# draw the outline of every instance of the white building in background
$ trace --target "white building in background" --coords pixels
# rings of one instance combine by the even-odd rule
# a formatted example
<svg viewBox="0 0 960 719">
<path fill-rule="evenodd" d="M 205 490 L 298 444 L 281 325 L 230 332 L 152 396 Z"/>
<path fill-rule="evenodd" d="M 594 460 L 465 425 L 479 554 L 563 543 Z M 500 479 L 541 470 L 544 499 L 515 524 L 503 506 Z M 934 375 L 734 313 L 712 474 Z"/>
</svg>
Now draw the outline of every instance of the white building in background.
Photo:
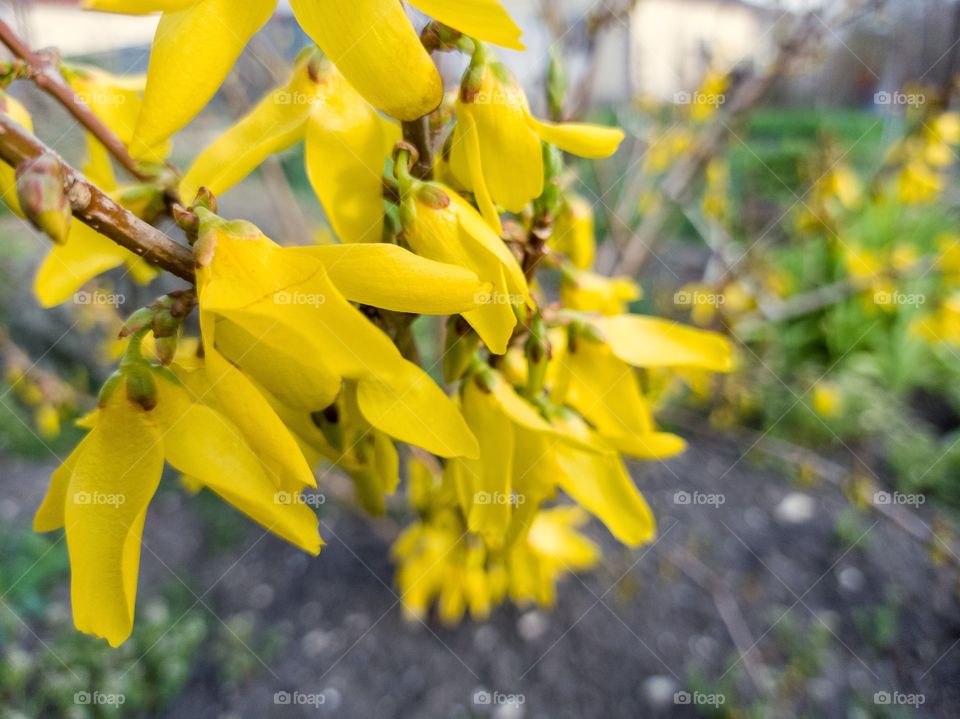
<svg viewBox="0 0 960 719">
<path fill-rule="evenodd" d="M 640 0 L 631 20 L 630 29 L 630 66 L 631 86 L 635 94 L 659 100 L 670 100 L 678 90 L 693 90 L 709 67 L 729 71 L 741 64 L 763 63 L 772 53 L 776 40 L 774 30 L 778 14 L 765 7 L 742 0 Z"/>
<path fill-rule="evenodd" d="M 110 14 L 86 11 L 81 9 L 77 0 L 35 0 L 28 2 L 14 0 L 0 3 L 0 16 L 22 34 L 34 48 L 54 47 L 59 48 L 64 56 L 81 55 L 151 45 L 160 16 L 137 16 Z"/>
<path fill-rule="evenodd" d="M 670 101 L 678 90 L 690 90 L 696 85 L 708 64 L 728 70 L 742 61 L 768 56 L 775 39 L 771 31 L 776 15 L 767 7 L 744 0 L 640 0 L 631 18 L 615 21 L 605 33 L 598 48 L 599 66 L 592 87 L 594 102 L 624 102 L 637 96 Z M 24 33 L 33 47 L 58 47 L 67 56 L 150 46 L 160 16 L 131 16 L 96 13 L 80 10 L 78 0 L 23 0 L 0 4 L 0 15 Z M 540 19 L 541 0 L 503 0 L 523 31 L 528 53 L 502 52 L 504 59 L 527 87 L 533 87 L 543 80 L 549 48 L 553 40 Z M 547 0 L 556 6 L 574 38 L 584 33 L 586 20 L 597 8 L 615 8 L 620 0 Z M 583 70 L 581 57 L 570 58 L 572 76 Z M 281 14 L 290 14 L 288 2 L 281 0 L 278 10 Z"/>
</svg>

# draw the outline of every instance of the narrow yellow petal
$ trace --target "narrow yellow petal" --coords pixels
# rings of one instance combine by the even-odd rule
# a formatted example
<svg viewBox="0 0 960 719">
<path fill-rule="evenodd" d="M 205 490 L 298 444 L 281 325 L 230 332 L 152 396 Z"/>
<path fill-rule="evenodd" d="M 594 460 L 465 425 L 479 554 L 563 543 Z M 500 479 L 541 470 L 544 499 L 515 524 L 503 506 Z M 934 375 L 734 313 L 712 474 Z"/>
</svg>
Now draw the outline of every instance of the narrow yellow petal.
<svg viewBox="0 0 960 719">
<path fill-rule="evenodd" d="M 326 407 L 333 403 L 341 389 L 341 379 L 322 363 L 303 353 L 301 348 L 308 340 L 295 343 L 291 342 L 292 334 L 276 323 L 265 322 L 261 332 L 258 327 L 255 336 L 236 323 L 221 318 L 216 325 L 215 345 L 225 357 L 251 377 L 269 377 L 269 389 L 272 394 L 289 406 L 309 413 Z"/>
<path fill-rule="evenodd" d="M 154 421 L 149 414 L 126 399 L 124 388 L 116 389 L 108 407 L 101 410 L 97 426 L 92 430 L 74 466 L 66 499 L 65 520 L 67 543 L 71 566 L 71 599 L 75 624 L 80 631 L 106 638 L 114 648 L 123 643 L 132 632 L 142 529 L 148 505 L 159 483 L 163 465 L 162 443 Z"/>
<path fill-rule="evenodd" d="M 5 163 L 0 163 L 0 198 L 14 214 L 23 217 L 22 209 L 20 208 L 16 186 L 15 168 Z M 3 92 L 0 96 L 0 112 L 7 115 L 24 129 L 32 133 L 33 129 L 32 118 L 24 105 L 7 93 Z"/>
<path fill-rule="evenodd" d="M 46 494 L 34 517 L 33 528 L 35 532 L 48 532 L 57 530 L 64 526 L 64 515 L 70 480 L 79 457 L 88 438 L 86 436 L 71 453 L 60 467 L 54 471 Z"/>
<path fill-rule="evenodd" d="M 567 152 L 581 157 L 597 159 L 607 158 L 614 154 L 625 137 L 623 131 L 617 128 L 581 123 L 553 123 L 539 120 L 528 114 L 528 120 L 535 131 L 544 141 L 554 145 Z"/>
<path fill-rule="evenodd" d="M 158 411 L 166 459 L 174 468 L 205 485 L 239 510 L 272 532 L 312 554 L 318 554 L 322 543 L 319 536 L 317 517 L 309 507 L 297 501 L 298 494 L 290 492 L 280 492 L 267 475 L 260 460 L 247 443 L 240 429 L 231 421 L 209 407 L 193 401 L 184 388 L 158 378 Z"/>
<path fill-rule="evenodd" d="M 180 194 L 185 201 L 192 201 L 200 187 L 206 187 L 219 196 L 241 181 L 270 155 L 286 149 L 304 138 L 312 105 L 319 98 L 317 85 L 310 77 L 304 60 L 294 70 L 288 82 L 269 93 L 243 118 L 220 136 L 198 156 L 181 181 Z"/>
<path fill-rule="evenodd" d="M 453 157 L 459 155 L 458 148 L 462 142 L 462 150 L 468 169 L 471 187 L 475 195 L 480 210 L 483 217 L 498 236 L 503 236 L 503 229 L 499 213 L 490 193 L 484 173 L 482 149 L 475 120 L 471 112 L 465 112 L 461 114 L 454 135 L 454 143 Z"/>
<path fill-rule="evenodd" d="M 122 264 L 129 258 L 136 258 L 133 254 L 82 223 L 74 222 L 71 227 L 67 242 L 53 245 L 40 266 L 34 282 L 35 295 L 42 306 L 51 307 L 67 302 L 82 286 L 95 277 Z"/>
<path fill-rule="evenodd" d="M 291 0 L 291 5 L 299 23 L 356 89 L 375 107 L 400 120 L 413 120 L 429 113 L 441 103 L 443 89 L 439 73 L 423 47 L 400 2 L 393 0 L 352 0 L 348 3 L 311 0 Z M 403 81 L 398 81 L 397 72 L 402 67 Z"/>
<path fill-rule="evenodd" d="M 457 408 L 432 379 L 417 366 L 400 358 L 393 374 L 384 379 L 374 377 L 358 382 L 357 397 L 361 411 L 368 422 L 393 437 L 443 457 L 476 457 L 478 452 L 476 439 Z"/>
<path fill-rule="evenodd" d="M 503 544 L 511 517 L 512 467 L 515 436 L 513 425 L 500 412 L 494 397 L 481 389 L 472 380 L 464 385 L 462 405 L 464 416 L 479 441 L 479 457 L 475 459 L 462 459 L 454 461 L 458 468 L 459 493 L 467 519 L 468 528 L 484 537 L 489 546 L 497 547 Z"/>
<path fill-rule="evenodd" d="M 411 0 L 411 4 L 435 19 L 471 37 L 515 50 L 523 50 L 524 46 L 520 39 L 522 32 L 509 15 L 499 0 Z"/>
<path fill-rule="evenodd" d="M 715 333 L 688 327 L 671 321 L 653 317 L 634 315 L 621 315 L 613 317 L 599 317 L 590 321 L 598 328 L 614 354 L 624 361 L 634 366 L 647 368 L 666 367 L 692 367 L 727 373 L 733 368 L 733 347 L 725 337 Z"/>
<path fill-rule="evenodd" d="M 656 533 L 654 517 L 647 503 L 634 484 L 618 455 L 586 452 L 560 445 L 557 451 L 559 464 L 562 470 L 557 479 L 561 488 L 572 498 L 602 521 L 618 540 L 632 547 L 651 541 Z"/>
<path fill-rule="evenodd" d="M 82 5 L 85 9 L 106 12 L 138 15 L 159 12 L 168 12 L 183 9 L 198 2 L 198 0 L 83 0 Z"/>
<path fill-rule="evenodd" d="M 306 131 L 306 165 L 308 178 L 323 207 L 333 229 L 342 242 L 380 242 L 382 238 L 384 213 L 383 180 L 386 159 L 401 136 L 400 126 L 381 117 L 342 76 L 334 67 L 323 74 L 323 101 L 314 106 Z"/>
<path fill-rule="evenodd" d="M 478 280 L 476 274 L 459 266 L 426 259 L 396 245 L 379 244 L 351 244 L 296 248 L 296 252 L 315 258 L 323 264 L 332 282 L 350 301 L 399 312 L 443 315 L 460 313 L 475 308 L 478 304 L 478 300 L 489 287 Z"/>
<path fill-rule="evenodd" d="M 270 0 L 253 0 L 239 3 L 231 0 L 200 0 L 179 10 L 164 14 L 157 29 L 151 54 L 146 91 L 131 150 L 134 157 L 148 155 L 153 147 L 170 137 L 192 120 L 214 95 L 241 53 L 247 42 L 267 21 L 274 11 L 275 3 Z"/>
<path fill-rule="evenodd" d="M 189 374 L 187 379 L 195 396 L 214 406 L 223 414 L 231 418 L 265 466 L 269 477 L 279 490 L 295 492 L 305 487 L 316 487 L 316 480 L 296 442 L 268 402 L 253 383 L 240 371 L 226 360 L 215 350 L 208 347 L 205 353 L 203 370 Z"/>
</svg>

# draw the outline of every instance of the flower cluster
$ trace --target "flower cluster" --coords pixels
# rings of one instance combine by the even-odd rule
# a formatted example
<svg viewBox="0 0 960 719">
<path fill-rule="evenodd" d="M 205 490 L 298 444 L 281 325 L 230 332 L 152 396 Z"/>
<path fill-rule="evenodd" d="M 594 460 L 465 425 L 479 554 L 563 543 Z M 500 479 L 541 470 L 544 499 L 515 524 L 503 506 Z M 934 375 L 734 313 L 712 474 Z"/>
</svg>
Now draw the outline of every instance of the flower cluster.
<svg viewBox="0 0 960 719">
<path fill-rule="evenodd" d="M 722 336 L 628 311 L 642 293 L 631 278 L 609 278 L 591 270 L 596 248 L 591 207 L 562 181 L 565 152 L 589 158 L 609 158 L 625 137 L 619 129 L 581 123 L 548 122 L 535 118 L 523 90 L 486 42 L 519 49 L 519 31 L 496 0 L 417 0 L 411 3 L 434 18 L 431 43 L 421 42 L 397 0 L 354 3 L 291 2 L 298 20 L 317 45 L 302 51 L 288 79 L 198 155 L 180 179 L 163 166 L 172 135 L 192 119 L 216 91 L 248 39 L 271 16 L 276 2 L 89 0 L 96 10 L 163 13 L 146 79 L 115 78 L 91 68 L 66 68 L 63 75 L 151 173 L 149 181 L 121 187 L 101 144 L 90 137 L 88 174 L 121 205 L 147 221 L 169 211 L 192 243 L 196 286 L 167 295 L 126 318 L 119 367 L 102 388 L 97 408 L 80 421 L 89 432 L 54 475 L 34 523 L 39 532 L 65 528 L 70 557 L 73 612 L 77 627 L 119 646 L 132 632 L 142 529 L 166 464 L 178 471 L 190 487 L 212 491 L 268 530 L 311 554 L 321 551 L 317 517 L 300 493 L 318 486 L 314 471 L 320 461 L 337 465 L 351 478 L 358 502 L 371 514 L 382 514 L 401 483 L 401 450 L 409 455 L 407 495 L 419 518 L 401 534 L 393 549 L 405 609 L 422 616 L 437 599 L 443 620 L 484 616 L 503 599 L 552 604 L 559 576 L 597 564 L 600 549 L 577 530 L 592 514 L 623 544 L 635 548 L 655 537 L 654 516 L 629 473 L 623 457 L 660 460 L 683 450 L 683 439 L 656 428 L 652 389 L 659 372 L 729 372 L 733 349 Z M 269 156 L 303 142 L 307 175 L 339 243 L 307 246 L 282 246 L 248 222 L 217 215 L 216 196 L 228 192 Z M 39 269 L 35 292 L 44 306 L 60 305 L 91 278 L 120 264 L 146 283 L 155 270 L 86 225 L 74 221 Z M 409 324 L 419 315 L 447 316 L 442 386 L 420 364 Z M 470 57 L 454 106 L 442 107 L 442 86 L 429 50 L 466 52 Z M 402 141 L 401 124 L 434 112 L 429 123 L 438 152 L 427 172 L 416 172 L 423 149 Z M 37 184 L 35 205 L 47 211 L 40 180 L 6 173 L 0 183 Z M 560 278 L 557 297 L 536 279 L 540 269 Z M 7 96 L 5 112 L 24 114 Z"/>
</svg>

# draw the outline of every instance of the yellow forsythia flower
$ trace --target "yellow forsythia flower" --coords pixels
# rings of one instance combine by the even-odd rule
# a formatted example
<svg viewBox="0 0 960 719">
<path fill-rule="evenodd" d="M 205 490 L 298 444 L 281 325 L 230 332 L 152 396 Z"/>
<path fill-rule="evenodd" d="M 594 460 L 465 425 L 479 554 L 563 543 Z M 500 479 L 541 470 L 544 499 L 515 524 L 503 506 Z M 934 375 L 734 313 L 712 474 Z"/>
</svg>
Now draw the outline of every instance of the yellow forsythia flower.
<svg viewBox="0 0 960 719">
<path fill-rule="evenodd" d="M 341 247 L 281 248 L 248 223 L 227 222 L 200 208 L 201 224 L 200 237 L 195 247 L 198 265 L 197 282 L 203 339 L 206 350 L 217 348 L 260 384 L 290 406 L 314 413 L 333 404 L 345 379 L 357 382 L 357 402 L 366 421 L 393 437 L 446 457 L 476 454 L 476 442 L 454 405 L 426 373 L 403 357 L 386 334 L 372 324 L 347 298 L 365 302 L 365 281 L 360 277 L 342 293 L 326 270 L 339 262 L 324 263 L 328 250 L 366 251 L 396 258 L 398 249 L 403 258 L 392 266 L 398 271 L 389 287 L 373 286 L 374 297 L 390 292 L 403 299 L 404 287 L 419 285 L 410 298 L 397 301 L 421 306 L 415 311 L 447 313 L 474 307 L 483 286 L 464 270 L 413 256 L 410 252 L 384 245 L 354 245 Z"/>
<path fill-rule="evenodd" d="M 244 441 L 252 436 L 230 419 L 234 415 L 202 401 L 175 377 L 140 364 L 135 386 L 132 374 L 122 374 L 106 391 L 89 434 L 53 475 L 48 492 L 34 519 L 34 529 L 45 532 L 65 527 L 71 566 L 71 601 L 77 629 L 104 638 L 115 648 L 128 639 L 133 627 L 141 535 L 147 509 L 159 483 L 164 462 L 207 486 L 267 528 L 314 555 L 321 547 L 315 514 L 303 504 L 276 502 L 277 491 L 297 492 L 316 483 L 305 464 L 298 476 L 284 475 L 285 483 L 275 482 L 260 455 Z M 129 396 L 142 391 L 144 381 L 152 386 L 151 409 Z M 247 407 L 243 413 L 263 437 L 265 424 Z"/>
<path fill-rule="evenodd" d="M 364 100 L 331 63 L 309 50 L 298 62 L 287 82 L 270 93 L 247 115 L 199 155 L 180 183 L 180 196 L 190 202 L 202 186 L 219 196 L 245 177 L 267 157 L 304 140 L 307 175 L 337 236 L 344 242 L 380 242 L 382 238 L 384 209 L 382 196 L 384 163 L 401 134 L 398 125 L 383 118 Z"/>
<path fill-rule="evenodd" d="M 136 13 L 163 12 L 152 48 L 143 110 L 138 121 L 132 152 L 138 157 L 185 126 L 212 98 L 251 37 L 269 20 L 276 8 L 277 0 L 85 0 L 88 8 L 117 12 Z M 291 6 L 299 23 L 358 91 L 376 107 L 401 120 L 414 120 L 439 106 L 443 92 L 440 76 L 406 15 L 404 5 L 394 0 L 354 0 L 350 3 L 291 0 Z M 416 0 L 411 3 L 444 24 L 475 38 L 521 50 L 520 31 L 497 0 Z M 397 68 L 403 68 L 403 82 L 397 82 Z"/>
<path fill-rule="evenodd" d="M 552 123 L 538 120 L 532 116 L 526 95 L 517 80 L 503 64 L 492 58 L 480 45 L 464 78 L 457 106 L 457 121 L 451 142 L 450 165 L 459 182 L 474 192 L 484 218 L 499 235 L 503 235 L 497 205 L 513 213 L 520 213 L 529 202 L 543 193 L 544 173 L 541 140 L 576 155 L 592 158 L 607 158 L 616 151 L 625 134 L 619 129 L 579 123 Z"/>
</svg>

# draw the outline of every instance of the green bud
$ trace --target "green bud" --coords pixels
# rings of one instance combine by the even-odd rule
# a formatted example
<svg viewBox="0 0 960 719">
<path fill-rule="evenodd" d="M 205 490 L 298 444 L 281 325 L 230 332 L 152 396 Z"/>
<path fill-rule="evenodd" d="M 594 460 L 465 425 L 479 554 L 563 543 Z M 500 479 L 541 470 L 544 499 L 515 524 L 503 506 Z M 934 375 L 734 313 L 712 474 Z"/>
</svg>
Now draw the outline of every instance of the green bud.
<svg viewBox="0 0 960 719">
<path fill-rule="evenodd" d="M 157 401 L 156 383 L 153 377 L 150 367 L 145 363 L 134 363 L 126 366 L 122 370 L 126 380 L 126 388 L 127 396 L 130 401 L 138 404 L 144 409 L 149 411 L 156 407 Z"/>
<path fill-rule="evenodd" d="M 448 193 L 443 190 L 440 186 L 432 183 L 422 183 L 415 188 L 417 197 L 422 203 L 433 209 L 440 210 L 445 209 L 451 205 L 451 199 Z"/>
<path fill-rule="evenodd" d="M 176 335 L 180 328 L 182 318 L 174 317 L 169 309 L 161 309 L 156 312 L 152 326 L 155 339 L 170 337 Z"/>
<path fill-rule="evenodd" d="M 172 335 L 161 337 L 156 337 L 155 342 L 155 348 L 158 359 L 164 365 L 169 365 L 175 357 L 178 345 L 179 335 L 180 334 L 176 333 Z"/>
<path fill-rule="evenodd" d="M 118 337 L 125 338 L 152 325 L 154 319 L 155 311 L 151 306 L 139 309 L 129 316 L 124 323 Z"/>
<path fill-rule="evenodd" d="M 16 167 L 17 191 L 18 199 L 25 215 L 37 228 L 46 234 L 58 245 L 66 242 L 72 221 L 72 208 L 64 188 L 65 178 L 63 166 L 53 154 L 46 153 L 34 159 L 25 161 Z"/>
<path fill-rule="evenodd" d="M 546 329 L 546 326 L 541 316 L 537 316 L 531 324 L 530 334 L 525 344 L 525 352 L 528 363 L 528 374 L 527 397 L 536 397 L 542 392 L 545 382 L 547 369 L 551 355 L 551 348 Z"/>
<path fill-rule="evenodd" d="M 110 375 L 101 388 L 98 397 L 98 406 L 102 408 L 106 405 L 124 377 L 118 370 Z"/>
<path fill-rule="evenodd" d="M 443 375 L 445 382 L 452 383 L 458 381 L 467 371 L 480 345 L 480 338 L 461 315 L 454 315 L 447 322 L 443 360 Z"/>
</svg>

